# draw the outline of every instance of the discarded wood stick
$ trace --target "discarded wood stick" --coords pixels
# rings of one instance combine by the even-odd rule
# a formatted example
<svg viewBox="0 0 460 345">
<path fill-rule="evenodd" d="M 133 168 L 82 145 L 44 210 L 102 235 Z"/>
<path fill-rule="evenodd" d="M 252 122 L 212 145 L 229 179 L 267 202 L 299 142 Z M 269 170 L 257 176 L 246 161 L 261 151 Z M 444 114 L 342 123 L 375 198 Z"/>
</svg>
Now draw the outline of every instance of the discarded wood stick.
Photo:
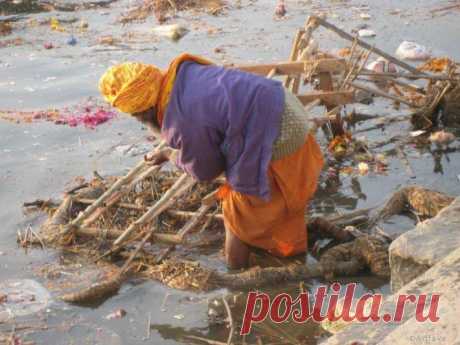
<svg viewBox="0 0 460 345">
<path fill-rule="evenodd" d="M 436 216 L 442 209 L 450 204 L 455 198 L 445 194 L 425 188 L 420 186 L 414 185 L 415 186 L 405 187 L 395 192 L 383 206 L 373 211 L 373 213 L 369 219 L 369 227 L 373 227 L 379 222 L 384 221 L 393 215 L 400 214 L 409 208 L 416 211 L 421 216 L 430 218 Z"/>
<path fill-rule="evenodd" d="M 376 54 L 381 56 L 391 62 L 415 74 L 425 74 L 418 70 L 414 67 L 375 47 L 373 47 L 369 44 L 361 40 L 356 38 L 344 31 L 340 29 L 336 26 L 317 16 L 312 16 L 317 23 L 326 28 L 334 32 L 341 37 L 351 42 L 352 42 L 356 39 L 357 44 L 366 49 L 371 50 Z"/>
<path fill-rule="evenodd" d="M 226 310 L 228 318 L 227 317 L 229 324 L 229 333 L 227 341 L 227 345 L 231 345 L 232 343 L 233 335 L 235 328 L 232 313 L 225 296 L 222 296 L 222 300 Z"/>
<path fill-rule="evenodd" d="M 355 73 L 355 70 L 357 65 L 363 56 L 364 53 L 359 54 L 355 59 L 352 63 L 352 61 L 354 56 L 354 52 L 356 48 L 357 45 L 356 38 L 353 42 L 352 47 L 350 52 L 349 63 L 347 64 L 351 65 L 347 73 L 345 74 L 344 75 L 342 79 L 339 83 L 339 85 L 338 89 L 341 90 L 345 87 L 347 82 L 348 82 L 351 75 Z"/>
<path fill-rule="evenodd" d="M 143 218 L 148 220 L 155 217 L 155 212 L 163 207 L 167 207 L 169 201 L 170 205 L 177 197 L 189 189 L 196 182 L 190 177 L 184 173 L 176 182 L 178 189 L 173 190 L 174 184 L 170 189 L 165 195 L 171 192 L 169 199 L 166 197 L 161 205 L 160 203 L 161 199 L 156 203 L 156 205 L 160 204 L 154 211 L 150 211 L 145 214 L 139 220 Z M 124 264 L 121 269 L 119 274 L 122 275 L 128 270 L 129 266 L 136 256 L 146 243 L 152 236 L 154 234 L 155 228 L 152 228 L 144 237 L 135 250 Z M 120 239 L 123 239 L 122 235 L 117 241 Z M 125 235 L 129 231 L 125 231 Z M 190 180 L 187 182 L 186 180 Z"/>
<path fill-rule="evenodd" d="M 167 210 L 166 212 L 171 215 L 173 216 L 182 217 L 193 217 L 195 214 L 195 212 L 188 211 L 172 210 Z M 223 220 L 223 215 L 220 213 L 216 213 L 218 214 L 211 215 L 209 214 L 204 216 L 209 219 L 209 218 L 221 221 Z"/>
<path fill-rule="evenodd" d="M 192 218 L 190 218 L 186 224 L 181 228 L 177 234 L 179 239 L 182 241 L 185 235 L 189 233 L 206 215 L 206 214 L 213 205 L 214 204 L 202 204 L 201 206 Z"/>
<path fill-rule="evenodd" d="M 308 45 L 310 44 L 311 38 L 313 31 L 317 28 L 317 24 L 313 22 L 309 22 L 305 28 L 304 32 L 301 36 L 299 41 L 297 47 L 296 55 L 294 56 L 293 60 L 303 60 L 307 57 L 302 58 L 302 50 L 308 49 Z M 299 89 L 301 76 L 300 74 L 295 76 L 290 83 L 289 88 L 292 93 L 297 94 Z"/>
<path fill-rule="evenodd" d="M 135 205 L 137 204 L 123 203 L 120 202 L 115 205 L 122 208 L 123 208 L 141 211 L 146 211 L 147 209 L 147 207 L 143 206 Z M 87 204 L 91 204 L 97 199 L 79 198 L 75 198 L 74 202 L 78 203 Z"/>
<path fill-rule="evenodd" d="M 195 216 L 196 212 L 192 211 L 170 210 L 166 210 L 165 212 L 174 217 L 190 218 Z M 118 207 L 140 211 L 146 211 L 149 207 L 128 203 L 122 203 L 120 202 L 115 205 Z M 91 204 L 97 199 L 77 198 L 73 201 L 77 203 L 87 204 Z M 206 218 L 210 218 L 221 221 L 223 220 L 223 214 L 216 214 L 212 216 L 208 215 L 203 216 Z"/>
<path fill-rule="evenodd" d="M 336 105 L 341 105 L 353 103 L 355 99 L 353 91 L 312 91 L 305 94 L 297 94 L 298 99 L 304 104 L 309 103 L 316 99 L 320 99 L 323 103 L 338 106 Z"/>
<path fill-rule="evenodd" d="M 394 96 L 379 90 L 375 88 L 370 88 L 366 86 L 353 82 L 351 82 L 348 84 L 357 89 L 363 90 L 377 95 L 386 98 L 405 104 L 413 108 L 419 108 L 421 107 L 417 105 L 402 98 Z"/>
<path fill-rule="evenodd" d="M 84 221 L 88 218 L 101 206 L 116 192 L 124 185 L 130 181 L 149 164 L 144 159 L 132 169 L 123 177 L 119 179 L 91 205 L 82 212 L 71 222 L 65 226 L 61 232 L 61 236 L 65 235 L 69 233 L 76 228 L 83 224 Z M 166 145 L 162 141 L 155 150 L 157 152 L 162 149 Z"/>
<path fill-rule="evenodd" d="M 83 183 L 78 185 L 66 191 L 65 190 L 65 194 L 72 194 L 81 189 L 84 188 L 88 187 L 89 184 L 86 182 Z"/>
<path fill-rule="evenodd" d="M 114 241 L 114 245 L 118 245 L 124 241 L 128 236 L 140 226 L 149 221 L 150 221 L 161 213 L 167 208 L 170 207 L 180 194 L 183 193 L 195 184 L 195 181 L 185 173 L 184 173 L 164 195 L 143 215 L 129 226 L 124 232 L 121 236 Z"/>
<path fill-rule="evenodd" d="M 377 77 L 384 77 L 401 78 L 410 79 L 408 80 L 417 79 L 442 80 L 447 81 L 453 81 L 459 82 L 460 78 L 456 78 L 443 75 L 414 74 L 401 72 L 394 73 L 390 72 L 375 72 L 367 69 L 363 69 L 359 74 L 361 75 Z"/>
<path fill-rule="evenodd" d="M 117 293 L 121 285 L 125 278 L 125 275 L 121 274 L 115 274 L 114 276 L 102 282 L 93 284 L 83 290 L 72 293 L 66 294 L 59 298 L 64 301 L 69 303 L 80 304 L 87 304 L 93 302 L 97 302 L 109 297 Z"/>
<path fill-rule="evenodd" d="M 305 105 L 304 108 L 305 112 L 307 112 L 316 106 L 318 106 L 321 102 L 320 98 L 315 100 Z"/>
<path fill-rule="evenodd" d="M 390 76 L 383 76 L 379 75 L 377 76 L 373 76 L 372 79 L 358 78 L 355 79 L 359 81 L 369 82 L 373 82 L 377 81 L 374 79 L 382 79 L 389 82 L 396 84 L 403 87 L 405 89 L 425 95 L 426 95 L 426 91 L 423 88 L 412 85 Z"/>
<path fill-rule="evenodd" d="M 316 60 L 294 61 L 287 61 L 264 64 L 253 64 L 249 65 L 225 66 L 225 67 L 238 69 L 247 72 L 265 76 L 274 68 L 276 68 L 279 75 L 296 75 L 300 73 L 303 73 L 307 70 L 315 66 L 315 73 L 323 72 L 327 72 L 335 74 L 343 72 L 346 67 L 345 59 L 341 58 L 323 58 Z"/>
<path fill-rule="evenodd" d="M 296 61 L 297 55 L 298 55 L 299 45 L 300 40 L 304 30 L 298 30 L 296 33 L 291 49 L 289 60 L 290 62 Z M 288 75 L 285 79 L 283 83 L 284 87 L 288 88 L 291 82 L 292 78 Z"/>
<path fill-rule="evenodd" d="M 198 341 L 206 343 L 210 345 L 227 345 L 227 343 L 215 340 L 209 339 L 203 337 L 191 335 L 187 335 L 184 337 L 193 340 L 198 340 Z"/>
<path fill-rule="evenodd" d="M 159 264 L 168 257 L 169 254 L 174 250 L 176 246 L 174 244 L 172 245 L 171 245 L 167 248 L 156 258 L 155 263 L 155 264 Z"/>
<path fill-rule="evenodd" d="M 126 194 L 130 191 L 140 182 L 149 176 L 159 171 L 161 167 L 160 165 L 155 165 L 157 166 L 152 166 L 148 168 L 137 176 L 136 178 L 132 180 L 126 188 L 116 191 L 113 195 L 108 198 L 107 203 L 102 205 L 98 209 L 93 212 L 93 214 L 83 221 L 82 226 L 89 226 L 95 222 L 103 213 L 107 211 L 107 209 L 113 206 Z"/>
<path fill-rule="evenodd" d="M 161 234 L 159 233 L 155 234 L 155 238 L 159 239 L 160 241 L 165 242 L 176 244 L 181 244 L 186 234 L 188 234 L 199 222 L 205 218 L 206 214 L 213 205 L 212 203 L 207 204 L 203 203 L 199 209 L 187 222 L 178 232 L 177 234 Z"/>
<path fill-rule="evenodd" d="M 405 167 L 406 171 L 410 178 L 414 179 L 416 176 L 404 151 L 401 147 L 400 145 L 395 148 L 395 149 L 397 153 L 398 157 L 401 161 Z"/>
<path fill-rule="evenodd" d="M 147 166 L 145 161 L 141 161 L 126 175 L 118 180 L 104 193 L 91 205 L 82 212 L 71 222 L 62 229 L 61 235 L 66 235 L 74 229 L 79 227 L 83 222 L 87 218 L 110 197 L 117 191 L 126 183 L 130 180 L 143 169 Z"/>
<path fill-rule="evenodd" d="M 274 68 L 267 74 L 266 78 L 271 79 L 277 74 L 277 70 L 278 69 Z"/>
<path fill-rule="evenodd" d="M 29 202 L 25 202 L 23 203 L 23 207 L 31 207 L 42 208 L 47 207 L 51 208 L 58 207 L 59 205 L 59 203 L 55 201 L 50 199 L 46 200 L 40 199 L 39 199 Z"/>
</svg>

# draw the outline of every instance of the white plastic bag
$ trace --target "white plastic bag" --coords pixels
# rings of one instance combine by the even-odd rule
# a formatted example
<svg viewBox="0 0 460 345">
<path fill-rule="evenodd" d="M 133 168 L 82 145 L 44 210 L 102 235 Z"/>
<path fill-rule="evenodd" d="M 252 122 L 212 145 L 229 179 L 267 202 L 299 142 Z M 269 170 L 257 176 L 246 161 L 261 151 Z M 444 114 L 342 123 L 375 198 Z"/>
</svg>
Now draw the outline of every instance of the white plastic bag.
<svg viewBox="0 0 460 345">
<path fill-rule="evenodd" d="M 430 58 L 430 52 L 426 47 L 416 43 L 415 42 L 403 41 L 397 49 L 396 52 L 397 57 L 401 59 L 412 60 L 425 60 Z"/>
<path fill-rule="evenodd" d="M 362 29 L 358 31 L 359 38 L 360 37 L 375 37 L 376 35 L 376 33 L 372 30 L 366 29 Z"/>
</svg>

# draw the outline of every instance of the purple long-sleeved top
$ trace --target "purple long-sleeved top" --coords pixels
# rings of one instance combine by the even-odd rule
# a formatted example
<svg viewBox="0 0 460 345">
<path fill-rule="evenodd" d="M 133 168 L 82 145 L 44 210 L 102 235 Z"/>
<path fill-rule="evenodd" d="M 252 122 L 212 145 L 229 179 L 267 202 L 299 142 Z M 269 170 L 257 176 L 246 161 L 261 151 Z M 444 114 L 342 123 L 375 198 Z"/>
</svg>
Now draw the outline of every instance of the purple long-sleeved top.
<svg viewBox="0 0 460 345">
<path fill-rule="evenodd" d="M 233 189 L 239 192 L 258 196 L 266 200 L 270 200 L 270 190 L 267 172 L 272 154 L 272 146 L 279 133 L 281 118 L 284 107 L 284 93 L 281 83 L 241 71 L 210 65 L 202 65 L 186 60 L 179 68 L 161 129 L 162 136 L 171 147 L 179 150 L 176 164 L 200 181 L 208 181 L 225 172 L 227 180 Z"/>
</svg>

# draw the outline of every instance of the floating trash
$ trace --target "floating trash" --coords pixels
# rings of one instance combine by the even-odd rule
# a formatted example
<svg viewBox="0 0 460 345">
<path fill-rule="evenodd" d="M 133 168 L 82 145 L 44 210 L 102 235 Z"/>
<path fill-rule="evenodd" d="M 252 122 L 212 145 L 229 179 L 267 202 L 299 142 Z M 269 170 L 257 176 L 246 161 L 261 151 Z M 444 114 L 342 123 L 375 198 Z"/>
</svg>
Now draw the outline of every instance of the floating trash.
<svg viewBox="0 0 460 345">
<path fill-rule="evenodd" d="M 97 102 L 91 101 L 91 98 L 89 101 L 70 107 L 59 109 L 53 109 L 34 111 L 4 110 L 0 110 L 0 119 L 6 120 L 18 123 L 30 123 L 40 121 L 46 121 L 53 122 L 56 124 L 66 125 L 73 127 L 83 125 L 87 128 L 93 129 L 99 125 L 104 123 L 116 117 L 116 112 L 105 105 L 101 105 Z"/>
<path fill-rule="evenodd" d="M 416 68 L 421 71 L 433 72 L 438 73 L 445 72 L 449 66 L 449 65 L 453 65 L 456 63 L 450 59 L 446 57 L 442 57 L 440 58 L 436 58 L 430 59 L 421 65 Z"/>
<path fill-rule="evenodd" d="M 397 68 L 395 64 L 390 62 L 386 59 L 382 57 L 380 57 L 373 61 L 366 66 L 366 69 L 371 70 L 378 73 L 396 73 L 398 72 Z"/>
<path fill-rule="evenodd" d="M 427 132 L 424 130 L 414 130 L 416 131 L 411 131 L 410 134 L 411 137 L 417 137 Z"/>
<path fill-rule="evenodd" d="M 124 317 L 127 313 L 125 310 L 120 308 L 109 314 L 105 317 L 108 320 L 120 319 Z"/>
<path fill-rule="evenodd" d="M 376 35 L 376 33 L 372 30 L 366 29 L 362 29 L 358 31 L 359 38 L 360 37 L 375 37 Z"/>
<path fill-rule="evenodd" d="M 452 133 L 441 130 L 431 134 L 429 138 L 429 141 L 438 145 L 448 145 L 455 140 L 455 136 Z"/>
<path fill-rule="evenodd" d="M 283 0 L 282 0 L 276 5 L 275 12 L 275 16 L 279 18 L 283 17 L 285 16 L 287 12 L 285 6 L 285 4 Z"/>
<path fill-rule="evenodd" d="M 87 21 L 83 20 L 81 20 L 79 24 L 80 29 L 84 31 L 85 30 L 89 27 L 89 25 Z"/>
<path fill-rule="evenodd" d="M 74 46 L 77 44 L 77 40 L 74 36 L 70 36 L 72 37 L 69 37 L 66 43 L 69 45 Z"/>
<path fill-rule="evenodd" d="M 361 175 L 364 175 L 368 173 L 369 171 L 369 165 L 367 163 L 363 162 L 362 162 L 358 164 L 358 170 Z"/>
<path fill-rule="evenodd" d="M 403 41 L 397 49 L 396 52 L 397 57 L 401 59 L 414 60 L 425 60 L 430 58 L 430 52 L 426 47 L 416 43 L 415 42 Z"/>
<path fill-rule="evenodd" d="M 179 40 L 189 32 L 189 30 L 185 27 L 178 24 L 174 24 L 170 25 L 161 25 L 153 28 L 153 32 L 158 35 L 161 36 L 166 37 L 174 41 L 178 41 Z"/>
<path fill-rule="evenodd" d="M 62 27 L 58 19 L 57 19 L 53 17 L 50 21 L 50 26 L 51 30 L 55 31 L 64 32 L 65 30 L 66 29 Z"/>
<path fill-rule="evenodd" d="M 10 319 L 34 314 L 46 308 L 51 300 L 51 297 L 47 289 L 37 282 L 30 279 L 14 279 L 12 280 L 7 280 L 1 283 L 0 284 L 0 323 Z"/>
</svg>

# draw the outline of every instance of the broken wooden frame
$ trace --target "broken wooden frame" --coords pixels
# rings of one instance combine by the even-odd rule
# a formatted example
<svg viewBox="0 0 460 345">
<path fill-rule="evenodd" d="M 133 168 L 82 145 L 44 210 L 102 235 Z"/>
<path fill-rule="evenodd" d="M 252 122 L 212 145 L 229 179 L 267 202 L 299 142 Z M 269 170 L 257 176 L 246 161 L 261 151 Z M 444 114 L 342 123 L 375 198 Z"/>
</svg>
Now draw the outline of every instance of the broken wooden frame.
<svg viewBox="0 0 460 345">
<path fill-rule="evenodd" d="M 426 88 L 413 86 L 400 80 L 402 78 L 409 80 L 424 79 L 429 81 L 444 80 L 451 80 L 452 78 L 446 75 L 435 75 L 423 72 L 396 57 L 349 34 L 319 16 L 310 16 L 306 22 L 305 27 L 298 30 L 295 35 L 288 61 L 247 65 L 228 66 L 244 71 L 265 76 L 269 78 L 280 76 L 284 78 L 283 85 L 296 95 L 304 105 L 319 99 L 321 105 L 326 106 L 327 111 L 357 101 L 356 92 L 358 90 L 366 92 L 374 97 L 382 97 L 400 104 L 404 104 L 414 109 L 422 107 L 421 105 L 403 97 L 396 85 L 400 86 L 407 90 L 417 93 L 425 100 L 427 92 Z M 336 34 L 340 37 L 352 43 L 352 52 L 349 59 L 339 58 L 334 58 L 330 54 L 319 52 L 315 56 L 311 54 L 310 44 L 313 43 L 313 34 L 320 26 Z M 396 65 L 406 72 L 388 73 L 381 73 L 372 71 L 365 68 L 368 59 L 371 54 L 379 56 Z M 300 84 L 310 80 L 313 75 L 319 80 L 319 89 L 304 93 L 299 93 Z M 389 84 L 395 93 L 376 87 L 370 87 L 354 81 L 360 76 L 365 77 L 364 81 L 370 83 L 381 81 Z M 358 46 L 363 50 L 362 59 L 357 59 L 353 62 L 353 54 Z M 335 121 L 340 125 L 342 120 L 340 111 L 335 111 Z M 338 75 L 342 82 L 337 82 Z"/>
</svg>

